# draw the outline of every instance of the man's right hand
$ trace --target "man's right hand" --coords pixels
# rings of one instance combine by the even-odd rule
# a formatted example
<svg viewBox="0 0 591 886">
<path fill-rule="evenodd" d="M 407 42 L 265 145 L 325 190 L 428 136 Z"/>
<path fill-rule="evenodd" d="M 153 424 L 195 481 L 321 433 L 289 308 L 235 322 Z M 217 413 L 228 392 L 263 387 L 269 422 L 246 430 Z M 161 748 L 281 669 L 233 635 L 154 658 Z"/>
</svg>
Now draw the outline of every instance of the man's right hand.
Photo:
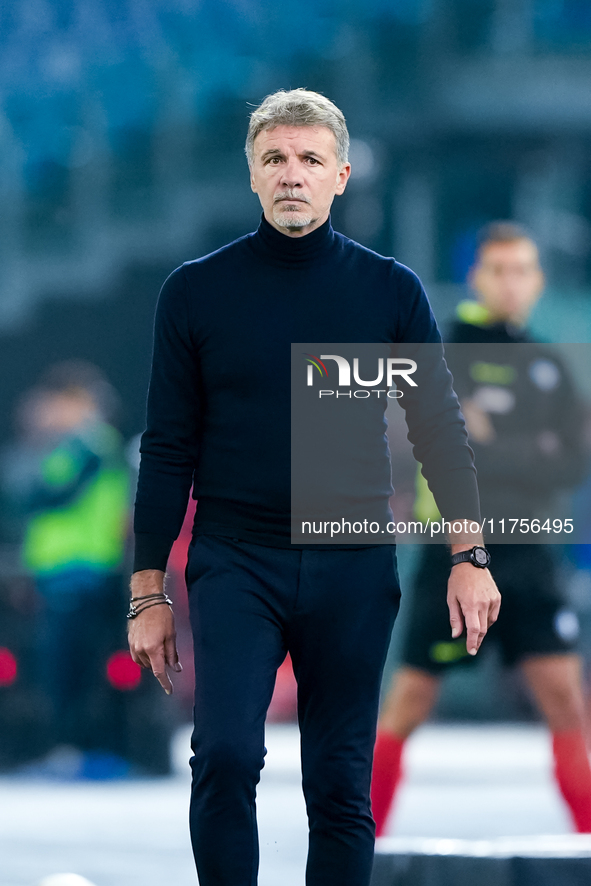
<svg viewBox="0 0 591 886">
<path fill-rule="evenodd" d="M 162 604 L 145 609 L 134 619 L 128 621 L 128 638 L 131 657 L 136 663 L 145 668 L 150 668 L 164 690 L 169 696 L 173 691 L 173 685 L 167 672 L 167 667 L 179 673 L 182 669 L 176 645 L 176 635 L 174 618 L 170 605 Z M 159 570 L 143 570 L 133 574 L 131 581 L 131 596 L 135 598 L 164 592 L 164 572 Z"/>
</svg>

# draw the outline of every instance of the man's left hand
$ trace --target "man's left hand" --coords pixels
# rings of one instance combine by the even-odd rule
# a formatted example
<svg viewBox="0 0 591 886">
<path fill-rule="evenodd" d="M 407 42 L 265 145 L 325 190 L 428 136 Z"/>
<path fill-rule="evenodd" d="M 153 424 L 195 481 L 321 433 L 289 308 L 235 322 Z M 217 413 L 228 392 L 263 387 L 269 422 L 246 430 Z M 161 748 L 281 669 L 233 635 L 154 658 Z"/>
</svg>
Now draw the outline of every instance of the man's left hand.
<svg viewBox="0 0 591 886">
<path fill-rule="evenodd" d="M 501 602 L 500 594 L 489 570 L 478 568 L 466 561 L 452 567 L 448 583 L 447 603 L 449 608 L 453 639 L 458 638 L 465 628 L 467 635 L 466 644 L 468 653 L 472 656 L 476 654 L 489 627 L 497 620 Z"/>
</svg>

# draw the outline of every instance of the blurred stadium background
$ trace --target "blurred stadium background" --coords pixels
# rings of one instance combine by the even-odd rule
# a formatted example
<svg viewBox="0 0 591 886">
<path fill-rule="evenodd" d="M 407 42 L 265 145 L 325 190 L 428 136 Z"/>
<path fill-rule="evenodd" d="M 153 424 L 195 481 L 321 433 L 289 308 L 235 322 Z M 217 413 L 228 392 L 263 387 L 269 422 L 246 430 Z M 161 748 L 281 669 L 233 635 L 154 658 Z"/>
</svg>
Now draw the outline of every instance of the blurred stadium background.
<svg viewBox="0 0 591 886">
<path fill-rule="evenodd" d="M 591 6 L 581 0 L 340 0 L 301 0 L 293 7 L 252 0 L 15 0 L 0 10 L 0 446 L 5 453 L 16 436 L 14 417 L 22 396 L 51 364 L 68 359 L 88 360 L 100 368 L 121 399 L 116 424 L 127 442 L 142 431 L 154 308 L 161 282 L 181 262 L 208 252 L 257 226 L 261 208 L 249 187 L 243 148 L 249 109 L 274 89 L 303 86 L 325 93 L 343 109 L 351 132 L 353 176 L 345 195 L 334 203 L 333 224 L 342 232 L 413 267 L 423 278 L 439 321 L 444 324 L 462 296 L 479 226 L 492 219 L 509 217 L 528 226 L 540 244 L 549 287 L 534 316 L 533 329 L 540 337 L 563 342 L 591 342 Z M 4 630 L 26 653 L 34 643 L 27 618 L 34 602 L 19 560 L 22 527 L 5 501 L 0 522 L 0 607 Z M 495 663 L 482 665 L 480 676 L 455 676 L 439 707 L 440 717 L 528 719 L 533 715 L 518 687 L 494 688 Z M 18 692 L 13 662 L 0 659 L 0 691 Z M 586 584 L 578 597 L 582 616 L 591 605 Z M 162 725 L 157 712 L 151 720 L 155 740 L 161 740 Z M 179 723 L 187 719 L 187 698 L 175 712 Z M 12 760 L 10 734 L 4 731 L 6 761 Z M 7 710 L 23 710 L 16 693 Z M 142 689 L 148 708 L 155 704 L 149 689 Z M 152 771 L 166 771 L 168 763 L 160 758 Z M 114 722 L 129 716 L 120 705 Z M 123 599 L 125 567 L 118 574 Z M 42 743 L 23 757 L 42 751 Z"/>
</svg>

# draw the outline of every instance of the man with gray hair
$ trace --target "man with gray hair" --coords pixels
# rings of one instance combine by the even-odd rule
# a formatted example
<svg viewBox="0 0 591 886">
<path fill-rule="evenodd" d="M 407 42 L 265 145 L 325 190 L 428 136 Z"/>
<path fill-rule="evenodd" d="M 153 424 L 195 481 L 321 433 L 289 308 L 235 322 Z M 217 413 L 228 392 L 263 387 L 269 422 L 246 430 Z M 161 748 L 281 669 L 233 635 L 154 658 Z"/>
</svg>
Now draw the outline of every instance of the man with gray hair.
<svg viewBox="0 0 591 886">
<path fill-rule="evenodd" d="M 129 637 L 133 659 L 152 670 L 167 693 L 173 691 L 168 670 L 180 671 L 172 612 L 163 588 L 167 557 L 182 524 L 191 485 L 198 503 L 187 570 L 196 677 L 190 824 L 193 849 L 201 886 L 254 886 L 258 868 L 255 795 L 264 759 L 264 723 L 278 667 L 289 651 L 297 680 L 303 780 L 310 829 L 307 886 L 367 886 L 372 868 L 375 829 L 368 800 L 381 674 L 400 596 L 394 546 L 361 541 L 344 545 L 292 544 L 290 530 L 290 358 L 292 342 L 441 342 L 422 284 L 412 271 L 333 232 L 329 216 L 332 200 L 344 192 L 349 176 L 347 127 L 340 109 L 320 94 L 300 89 L 270 95 L 251 116 L 246 147 L 252 187 L 264 210 L 258 230 L 173 272 L 162 288 L 156 316 L 153 364 L 135 514 L 136 541 Z M 441 360 L 437 417 L 408 419 L 415 450 L 445 519 L 479 517 L 478 495 L 471 452 L 448 371 Z M 462 561 L 451 569 L 448 598 L 453 636 L 467 629 L 468 647 L 473 655 L 500 608 L 497 588 L 466 543 L 451 546 Z M 386 505 L 392 489 L 386 480 L 379 494 Z"/>
</svg>

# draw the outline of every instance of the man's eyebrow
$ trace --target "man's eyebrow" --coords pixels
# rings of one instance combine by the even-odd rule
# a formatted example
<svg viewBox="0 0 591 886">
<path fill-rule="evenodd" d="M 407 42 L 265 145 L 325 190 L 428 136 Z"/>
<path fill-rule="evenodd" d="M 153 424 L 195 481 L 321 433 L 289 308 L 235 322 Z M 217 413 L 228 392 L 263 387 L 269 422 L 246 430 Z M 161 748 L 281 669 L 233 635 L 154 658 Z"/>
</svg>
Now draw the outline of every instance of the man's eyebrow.
<svg viewBox="0 0 591 886">
<path fill-rule="evenodd" d="M 322 160 L 326 159 L 324 155 L 311 149 L 306 150 L 302 151 L 302 156 L 313 157 Z"/>
<path fill-rule="evenodd" d="M 268 158 L 276 156 L 280 157 L 284 156 L 283 152 L 278 148 L 269 148 L 261 154 L 261 160 L 263 161 Z M 325 160 L 325 156 L 322 154 L 312 149 L 307 149 L 301 152 L 300 156 L 316 158 L 320 160 Z"/>
<path fill-rule="evenodd" d="M 268 148 L 261 156 L 261 160 L 265 159 L 272 156 L 283 156 L 283 153 L 277 148 Z"/>
</svg>

